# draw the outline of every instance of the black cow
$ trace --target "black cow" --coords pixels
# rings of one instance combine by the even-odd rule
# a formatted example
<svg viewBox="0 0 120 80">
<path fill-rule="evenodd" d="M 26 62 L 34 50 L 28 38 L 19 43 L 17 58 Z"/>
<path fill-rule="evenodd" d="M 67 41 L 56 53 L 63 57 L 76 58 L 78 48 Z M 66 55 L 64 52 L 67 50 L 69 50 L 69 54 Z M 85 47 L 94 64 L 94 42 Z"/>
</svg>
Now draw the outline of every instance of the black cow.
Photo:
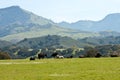
<svg viewBox="0 0 120 80">
<path fill-rule="evenodd" d="M 102 55 L 99 53 L 97 53 L 95 57 L 98 58 L 100 58 Z"/>
<path fill-rule="evenodd" d="M 38 54 L 38 59 L 42 59 L 48 56 L 46 55 L 48 54 L 41 53 Z"/>
<path fill-rule="evenodd" d="M 33 57 L 30 57 L 30 60 L 35 60 L 35 57 L 31 56 Z"/>
<path fill-rule="evenodd" d="M 51 56 L 55 58 L 58 54 L 57 52 L 56 52 L 51 55 Z"/>
<path fill-rule="evenodd" d="M 73 55 L 71 55 L 66 58 L 73 58 Z"/>
<path fill-rule="evenodd" d="M 118 55 L 117 55 L 112 54 L 112 55 L 109 56 L 113 57 L 118 57 Z"/>
</svg>

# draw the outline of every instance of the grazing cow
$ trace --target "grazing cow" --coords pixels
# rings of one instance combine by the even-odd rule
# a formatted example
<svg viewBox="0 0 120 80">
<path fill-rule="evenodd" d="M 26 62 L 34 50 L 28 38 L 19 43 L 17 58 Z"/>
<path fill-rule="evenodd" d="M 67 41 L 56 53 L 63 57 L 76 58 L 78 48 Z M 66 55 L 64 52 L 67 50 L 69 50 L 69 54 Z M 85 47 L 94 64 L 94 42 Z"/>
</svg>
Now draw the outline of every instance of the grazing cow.
<svg viewBox="0 0 120 80">
<path fill-rule="evenodd" d="M 79 58 L 85 58 L 85 56 L 84 55 L 80 55 Z"/>
<path fill-rule="evenodd" d="M 56 52 L 51 55 L 51 56 L 55 58 L 58 54 L 57 52 Z"/>
<path fill-rule="evenodd" d="M 48 56 L 46 55 L 48 54 L 41 53 L 38 54 L 38 59 L 42 59 Z"/>
<path fill-rule="evenodd" d="M 98 58 L 100 58 L 102 55 L 99 53 L 97 53 L 95 57 Z"/>
<path fill-rule="evenodd" d="M 30 60 L 35 60 L 35 57 L 31 56 L 33 57 L 30 57 Z"/>
<path fill-rule="evenodd" d="M 56 55 L 56 58 L 61 59 L 65 58 L 63 57 L 65 56 Z"/>
<path fill-rule="evenodd" d="M 66 58 L 73 58 L 73 55 L 71 55 Z"/>
<path fill-rule="evenodd" d="M 109 55 L 112 57 L 118 57 L 118 55 Z"/>
</svg>

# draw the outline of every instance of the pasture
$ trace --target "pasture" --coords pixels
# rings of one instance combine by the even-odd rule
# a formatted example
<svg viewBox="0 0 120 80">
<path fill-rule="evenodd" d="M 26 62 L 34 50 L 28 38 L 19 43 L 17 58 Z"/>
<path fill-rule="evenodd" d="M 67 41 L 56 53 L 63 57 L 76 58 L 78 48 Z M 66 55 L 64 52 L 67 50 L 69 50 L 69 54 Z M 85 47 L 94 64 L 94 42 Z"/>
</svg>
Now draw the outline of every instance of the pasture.
<svg viewBox="0 0 120 80">
<path fill-rule="evenodd" d="M 1 60 L 0 63 L 0 80 L 120 80 L 120 58 L 85 58 L 79 59 L 81 58 L 77 58 L 73 59 L 45 59 L 41 60 L 29 61 L 28 59 L 24 60 Z"/>
</svg>

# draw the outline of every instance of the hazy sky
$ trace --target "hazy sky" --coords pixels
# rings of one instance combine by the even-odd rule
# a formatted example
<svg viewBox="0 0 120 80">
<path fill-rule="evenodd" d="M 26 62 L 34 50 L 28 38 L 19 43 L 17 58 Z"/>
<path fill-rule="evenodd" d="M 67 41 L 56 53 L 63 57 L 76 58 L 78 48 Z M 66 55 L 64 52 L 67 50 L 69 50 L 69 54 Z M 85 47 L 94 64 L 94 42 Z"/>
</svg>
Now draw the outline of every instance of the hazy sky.
<svg viewBox="0 0 120 80">
<path fill-rule="evenodd" d="M 11 6 L 16 5 L 20 6 L 22 8 L 32 12 L 40 16 L 42 16 L 52 20 L 56 22 L 65 21 L 70 22 L 74 22 L 78 20 L 99 20 L 105 17 L 107 14 L 112 13 L 120 13 L 120 0 L 0 0 L 0 8 L 3 8 Z"/>
</svg>

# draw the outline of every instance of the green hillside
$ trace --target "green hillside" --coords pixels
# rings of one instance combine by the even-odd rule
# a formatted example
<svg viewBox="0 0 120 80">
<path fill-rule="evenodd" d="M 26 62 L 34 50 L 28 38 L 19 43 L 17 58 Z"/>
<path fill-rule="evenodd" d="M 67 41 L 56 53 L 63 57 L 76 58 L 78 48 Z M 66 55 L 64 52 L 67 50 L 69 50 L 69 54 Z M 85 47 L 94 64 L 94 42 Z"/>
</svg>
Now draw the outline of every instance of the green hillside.
<svg viewBox="0 0 120 80">
<path fill-rule="evenodd" d="M 49 35 L 47 36 L 35 38 L 25 38 L 25 39 L 21 41 L 16 44 L 19 48 L 20 47 L 25 48 L 23 47 L 28 48 L 36 49 L 45 48 L 51 48 L 49 47 L 59 48 L 64 47 L 65 48 L 69 48 L 74 46 L 79 47 L 83 47 L 87 45 L 88 44 L 83 43 L 85 44 L 79 42 L 79 41 L 76 40 L 66 36 L 67 37 L 63 37 L 55 35 Z"/>
<path fill-rule="evenodd" d="M 13 44 L 7 41 L 0 40 L 0 48 L 8 47 L 12 45 Z"/>
<path fill-rule="evenodd" d="M 115 36 L 117 37 L 111 36 L 107 36 L 109 37 L 93 37 L 91 39 L 91 37 L 78 40 L 82 43 L 90 44 L 95 46 L 100 45 L 113 45 L 120 44 L 120 36 Z"/>
<path fill-rule="evenodd" d="M 78 39 L 88 37 L 100 36 L 100 35 L 96 33 L 82 32 L 69 29 L 67 29 L 56 27 L 51 27 L 53 28 L 40 29 L 34 30 L 32 31 L 19 33 L 6 36 L 1 38 L 3 40 L 12 41 L 13 42 L 17 42 L 25 38 L 29 38 L 40 37 L 48 35 L 55 35 L 64 36 L 62 37 L 66 36 L 70 37 L 74 39 Z"/>
</svg>

